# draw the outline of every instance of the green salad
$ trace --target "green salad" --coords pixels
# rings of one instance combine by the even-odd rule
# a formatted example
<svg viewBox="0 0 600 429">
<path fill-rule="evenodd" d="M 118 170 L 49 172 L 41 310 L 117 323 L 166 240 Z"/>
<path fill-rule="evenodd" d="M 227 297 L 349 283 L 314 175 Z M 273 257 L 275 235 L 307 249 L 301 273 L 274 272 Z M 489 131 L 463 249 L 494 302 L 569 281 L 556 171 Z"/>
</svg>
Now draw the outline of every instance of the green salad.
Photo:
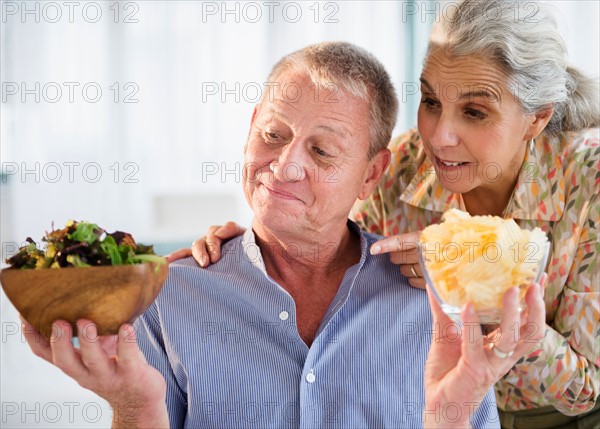
<svg viewBox="0 0 600 429">
<path fill-rule="evenodd" d="M 128 265 L 148 262 L 165 263 L 165 259 L 155 254 L 152 246 L 137 244 L 129 233 L 118 231 L 108 233 L 96 224 L 85 222 L 68 221 L 65 228 L 47 233 L 41 240 L 47 243 L 43 252 L 29 236 L 26 240 L 28 244 L 21 247 L 17 253 L 5 261 L 12 266 L 10 268 L 31 269 L 103 266 Z"/>
</svg>

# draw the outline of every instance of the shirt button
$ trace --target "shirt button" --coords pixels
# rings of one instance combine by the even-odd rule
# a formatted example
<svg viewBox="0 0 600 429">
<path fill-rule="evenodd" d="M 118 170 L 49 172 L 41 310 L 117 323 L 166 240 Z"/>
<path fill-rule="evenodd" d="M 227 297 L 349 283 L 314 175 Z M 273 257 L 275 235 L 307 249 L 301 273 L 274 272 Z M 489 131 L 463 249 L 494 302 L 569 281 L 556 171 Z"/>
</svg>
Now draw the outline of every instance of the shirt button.
<svg viewBox="0 0 600 429">
<path fill-rule="evenodd" d="M 306 379 L 308 383 L 314 383 L 316 379 L 316 378 L 315 374 L 312 371 L 307 374 Z"/>
<path fill-rule="evenodd" d="M 287 311 L 283 311 L 279 314 L 279 318 L 283 321 L 287 320 L 289 317 L 289 313 Z"/>
</svg>

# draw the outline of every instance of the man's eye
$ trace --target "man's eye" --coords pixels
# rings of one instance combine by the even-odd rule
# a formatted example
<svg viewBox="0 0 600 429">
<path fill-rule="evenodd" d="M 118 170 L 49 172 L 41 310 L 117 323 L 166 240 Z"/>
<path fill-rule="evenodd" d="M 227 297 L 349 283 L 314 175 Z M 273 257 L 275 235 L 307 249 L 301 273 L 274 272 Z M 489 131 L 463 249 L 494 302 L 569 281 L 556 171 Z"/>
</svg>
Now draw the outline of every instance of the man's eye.
<svg viewBox="0 0 600 429">
<path fill-rule="evenodd" d="M 280 140 L 280 136 L 278 134 L 271 132 L 265 132 L 265 140 L 267 140 L 271 142 L 276 142 Z"/>
<path fill-rule="evenodd" d="M 319 156 L 325 157 L 329 154 L 320 148 L 316 146 L 313 146 L 312 148 L 315 153 Z"/>
</svg>

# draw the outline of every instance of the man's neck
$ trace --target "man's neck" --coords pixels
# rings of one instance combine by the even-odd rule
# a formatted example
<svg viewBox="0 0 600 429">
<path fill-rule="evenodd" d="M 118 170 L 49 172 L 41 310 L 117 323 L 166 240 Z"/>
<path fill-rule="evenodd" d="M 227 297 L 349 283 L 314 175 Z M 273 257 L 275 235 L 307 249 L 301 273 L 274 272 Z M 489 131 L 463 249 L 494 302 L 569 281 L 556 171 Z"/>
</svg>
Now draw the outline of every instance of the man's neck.
<svg viewBox="0 0 600 429">
<path fill-rule="evenodd" d="M 352 233 L 345 223 L 327 231 L 312 231 L 299 234 L 276 233 L 261 225 L 254 223 L 253 228 L 257 243 L 260 248 L 263 259 L 268 272 L 273 271 L 283 273 L 290 271 L 295 275 L 304 276 L 327 276 L 340 271 L 345 271 L 360 260 L 360 237 L 356 234 Z"/>
<path fill-rule="evenodd" d="M 287 291 L 295 301 L 298 333 L 305 343 L 310 346 L 328 309 L 338 290 L 347 269 L 360 261 L 360 237 L 349 230 L 346 224 L 335 233 L 307 234 L 301 237 L 282 236 L 282 234 L 274 234 L 265 228 L 255 224 L 253 229 L 269 276 Z"/>
</svg>

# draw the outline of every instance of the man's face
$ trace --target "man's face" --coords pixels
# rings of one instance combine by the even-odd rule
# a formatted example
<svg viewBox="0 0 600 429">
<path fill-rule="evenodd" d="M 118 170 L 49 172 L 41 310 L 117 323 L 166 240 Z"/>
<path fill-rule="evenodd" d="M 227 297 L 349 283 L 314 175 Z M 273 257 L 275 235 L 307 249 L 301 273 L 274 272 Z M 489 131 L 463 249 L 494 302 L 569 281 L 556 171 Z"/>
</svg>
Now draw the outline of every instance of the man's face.
<svg viewBox="0 0 600 429">
<path fill-rule="evenodd" d="M 297 72 L 289 71 L 280 76 L 277 84 L 265 98 L 255 112 L 245 150 L 245 170 L 244 191 L 257 221 L 273 232 L 304 234 L 322 233 L 330 228 L 345 224 L 350 210 L 358 195 L 365 198 L 374 186 L 369 179 L 370 166 L 380 155 L 369 161 L 367 156 L 369 147 L 369 106 L 366 102 L 330 85 L 314 84 L 308 76 Z"/>
</svg>

